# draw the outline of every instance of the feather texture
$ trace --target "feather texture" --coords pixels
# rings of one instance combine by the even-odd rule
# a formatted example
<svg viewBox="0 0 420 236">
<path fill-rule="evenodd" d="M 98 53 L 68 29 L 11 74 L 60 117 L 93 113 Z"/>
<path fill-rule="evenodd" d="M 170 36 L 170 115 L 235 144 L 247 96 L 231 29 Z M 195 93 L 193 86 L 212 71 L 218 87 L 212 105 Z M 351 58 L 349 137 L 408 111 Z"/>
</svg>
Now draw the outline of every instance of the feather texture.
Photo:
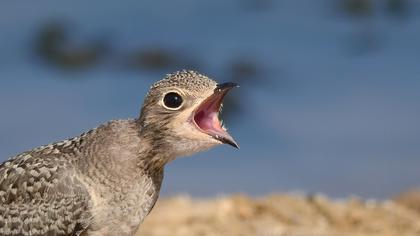
<svg viewBox="0 0 420 236">
<path fill-rule="evenodd" d="M 114 120 L 74 138 L 33 149 L 13 157 L 0 165 L 0 235 L 83 235 L 96 236 L 133 235 L 157 201 L 163 178 L 164 165 L 179 156 L 183 156 L 207 149 L 221 143 L 208 135 L 201 132 L 191 123 L 190 116 L 197 105 L 213 92 L 216 86 L 216 82 L 193 71 L 182 71 L 173 74 L 154 84 L 147 95 L 139 118 L 132 120 Z M 175 90 L 183 94 L 185 105 L 177 111 L 171 111 L 164 108 L 160 102 L 166 93 Z"/>
</svg>

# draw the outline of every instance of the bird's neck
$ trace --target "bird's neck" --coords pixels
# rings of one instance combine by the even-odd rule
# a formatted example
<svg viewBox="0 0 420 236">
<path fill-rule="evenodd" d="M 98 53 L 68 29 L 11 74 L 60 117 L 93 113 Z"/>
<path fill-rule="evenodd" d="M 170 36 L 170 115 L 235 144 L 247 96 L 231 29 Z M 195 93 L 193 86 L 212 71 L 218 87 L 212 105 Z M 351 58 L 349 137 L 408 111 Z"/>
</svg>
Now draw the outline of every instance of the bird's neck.
<svg viewBox="0 0 420 236">
<path fill-rule="evenodd" d="M 152 146 L 147 140 L 142 139 L 135 123 L 133 120 L 123 120 L 119 121 L 112 121 L 90 132 L 86 136 L 82 137 L 84 146 L 82 150 L 83 154 L 79 161 L 80 179 L 86 185 L 90 192 L 92 203 L 96 208 L 93 225 L 105 225 L 112 229 L 118 229 L 122 225 L 126 228 L 133 231 L 137 229 L 138 225 L 150 211 L 158 198 L 163 178 L 163 166 L 165 165 L 155 160 L 161 160 L 150 151 Z M 113 212 L 112 218 L 113 220 L 109 222 L 109 211 Z M 120 232 L 116 232 L 111 235 L 118 235 L 123 234 Z M 127 216 L 130 216 L 132 220 L 127 220 Z"/>
<path fill-rule="evenodd" d="M 139 129 L 138 123 L 134 120 L 120 120 L 116 121 L 112 121 L 98 128 L 85 138 L 85 158 L 80 162 L 87 171 L 97 169 L 99 165 L 102 171 L 111 177 L 124 179 L 128 181 L 133 181 L 146 175 L 158 179 L 163 175 L 163 169 L 169 157 L 164 152 L 156 150 L 156 145 L 153 138 L 148 137 L 144 137 Z M 90 153 L 96 154 L 91 156 Z"/>
<path fill-rule="evenodd" d="M 174 151 L 170 141 L 169 143 L 170 138 L 167 131 L 167 127 L 163 126 L 161 122 L 150 122 L 146 123 L 141 117 L 135 121 L 136 125 L 142 144 L 145 144 L 142 149 L 142 154 L 140 160 L 144 158 L 144 163 L 147 165 L 163 166 L 170 161 L 174 160 L 178 155 Z"/>
</svg>

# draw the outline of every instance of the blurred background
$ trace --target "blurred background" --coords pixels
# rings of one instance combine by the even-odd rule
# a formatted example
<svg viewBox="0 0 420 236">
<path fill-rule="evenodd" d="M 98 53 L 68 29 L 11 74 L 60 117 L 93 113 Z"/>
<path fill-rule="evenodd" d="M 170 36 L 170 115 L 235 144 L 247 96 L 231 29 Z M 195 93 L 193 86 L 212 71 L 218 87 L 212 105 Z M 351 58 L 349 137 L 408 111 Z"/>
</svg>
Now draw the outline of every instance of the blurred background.
<svg viewBox="0 0 420 236">
<path fill-rule="evenodd" d="M 240 151 L 225 146 L 188 158 L 180 159 L 167 166 L 163 190 L 164 195 L 186 193 L 196 196 L 210 196 L 240 192 L 255 196 L 276 192 L 324 193 L 337 198 L 353 195 L 369 198 L 388 198 L 400 192 L 420 185 L 420 2 L 413 0 L 247 0 L 111 1 L 51 1 L 32 3 L 21 1 L 3 1 L 0 5 L 0 161 L 37 146 L 77 135 L 111 119 L 136 117 L 149 86 L 169 73 L 185 68 L 197 70 L 221 82 L 234 81 L 242 86 L 231 93 L 224 109 L 224 119 L 232 134 L 241 145 Z"/>
</svg>

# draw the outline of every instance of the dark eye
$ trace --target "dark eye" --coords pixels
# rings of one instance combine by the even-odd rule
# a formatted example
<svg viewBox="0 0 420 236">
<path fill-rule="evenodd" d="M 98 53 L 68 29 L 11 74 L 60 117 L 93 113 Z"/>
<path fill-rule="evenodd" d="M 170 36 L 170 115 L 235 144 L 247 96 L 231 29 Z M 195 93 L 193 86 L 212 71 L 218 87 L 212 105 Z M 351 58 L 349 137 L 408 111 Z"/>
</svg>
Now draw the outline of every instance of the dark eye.
<svg viewBox="0 0 420 236">
<path fill-rule="evenodd" d="M 164 105 L 168 108 L 171 109 L 176 109 L 180 107 L 182 105 L 183 101 L 182 96 L 175 92 L 170 92 L 166 94 L 163 100 Z"/>
</svg>

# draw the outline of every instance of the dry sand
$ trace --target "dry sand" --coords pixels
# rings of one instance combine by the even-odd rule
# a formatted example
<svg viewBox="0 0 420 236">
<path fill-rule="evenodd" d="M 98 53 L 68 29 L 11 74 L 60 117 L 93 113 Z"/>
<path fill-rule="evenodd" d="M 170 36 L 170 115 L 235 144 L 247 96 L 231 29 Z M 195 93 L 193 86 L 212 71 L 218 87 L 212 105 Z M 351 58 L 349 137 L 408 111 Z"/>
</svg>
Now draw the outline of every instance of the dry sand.
<svg viewBox="0 0 420 236">
<path fill-rule="evenodd" d="M 178 196 L 159 200 L 151 214 L 146 218 L 137 235 L 148 236 L 216 236 L 224 235 L 231 236 L 368 236 L 400 236 L 404 235 L 411 236 L 420 236 L 420 192 L 413 191 L 401 195 L 393 201 L 366 201 L 356 198 L 351 198 L 344 200 L 332 200 L 320 195 L 316 196 L 306 196 L 287 194 L 278 194 L 260 198 L 251 198 L 241 195 L 236 195 L 211 199 L 193 199 L 187 196 Z"/>
</svg>

